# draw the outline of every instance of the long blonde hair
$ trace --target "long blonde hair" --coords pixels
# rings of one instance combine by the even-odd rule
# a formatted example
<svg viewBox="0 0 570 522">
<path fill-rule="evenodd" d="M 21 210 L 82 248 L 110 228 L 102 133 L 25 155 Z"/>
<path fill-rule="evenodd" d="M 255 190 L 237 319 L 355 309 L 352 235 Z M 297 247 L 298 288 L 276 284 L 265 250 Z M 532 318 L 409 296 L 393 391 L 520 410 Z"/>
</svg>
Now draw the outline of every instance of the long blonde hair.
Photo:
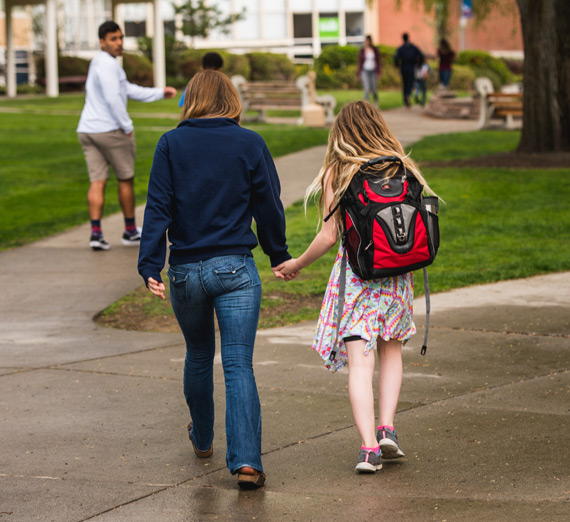
<svg viewBox="0 0 570 522">
<path fill-rule="evenodd" d="M 192 118 L 221 118 L 225 117 L 233 119 L 239 123 L 242 107 L 238 93 L 231 81 L 226 75 L 218 71 L 210 70 L 205 70 L 196 74 L 187 85 L 184 104 L 181 115 L 181 120 Z"/>
<path fill-rule="evenodd" d="M 369 160 L 381 156 L 396 156 L 401 159 L 407 172 L 412 174 L 422 185 L 427 193 L 434 194 L 421 174 L 417 166 L 410 157 L 406 155 L 402 146 L 389 129 L 379 110 L 368 101 L 357 101 L 345 105 L 336 118 L 330 132 L 327 150 L 323 165 L 318 175 L 308 188 L 305 197 L 305 209 L 309 200 L 320 193 L 318 203 L 320 216 L 328 214 L 339 202 L 357 171 Z M 380 164 L 374 167 L 382 177 L 392 178 L 398 171 L 397 164 Z M 325 186 L 328 176 L 334 195 L 330 208 L 324 209 Z M 335 219 L 340 232 L 343 225 L 338 209 L 335 213 Z"/>
</svg>

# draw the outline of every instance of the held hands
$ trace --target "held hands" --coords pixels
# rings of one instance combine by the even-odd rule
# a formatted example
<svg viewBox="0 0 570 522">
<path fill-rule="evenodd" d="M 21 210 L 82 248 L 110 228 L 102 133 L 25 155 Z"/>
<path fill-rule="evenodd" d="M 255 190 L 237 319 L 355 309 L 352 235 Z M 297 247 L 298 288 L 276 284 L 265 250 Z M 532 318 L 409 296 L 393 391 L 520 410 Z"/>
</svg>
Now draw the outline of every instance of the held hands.
<svg viewBox="0 0 570 522">
<path fill-rule="evenodd" d="M 301 269 L 297 259 L 290 259 L 271 269 L 277 278 L 282 279 L 286 281 L 290 281 L 297 276 Z"/>
<path fill-rule="evenodd" d="M 147 286 L 151 293 L 158 297 L 159 297 L 164 300 L 165 298 L 164 291 L 165 293 L 165 285 L 161 282 L 156 281 L 156 280 L 151 277 L 149 277 L 147 281 Z"/>
</svg>

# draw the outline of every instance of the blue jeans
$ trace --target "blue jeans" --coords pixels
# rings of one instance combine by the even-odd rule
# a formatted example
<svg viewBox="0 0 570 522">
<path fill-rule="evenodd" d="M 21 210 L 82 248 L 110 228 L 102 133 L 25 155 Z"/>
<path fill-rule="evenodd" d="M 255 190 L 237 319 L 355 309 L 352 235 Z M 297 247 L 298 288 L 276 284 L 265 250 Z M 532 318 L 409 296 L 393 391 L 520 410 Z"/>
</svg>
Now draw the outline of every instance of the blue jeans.
<svg viewBox="0 0 570 522">
<path fill-rule="evenodd" d="M 448 87 L 451 77 L 452 71 L 450 70 L 439 70 L 439 78 L 441 83 L 444 87 Z"/>
<path fill-rule="evenodd" d="M 364 95 L 365 100 L 369 101 L 370 93 L 377 104 L 378 103 L 377 82 L 377 74 L 375 70 L 372 71 L 362 70 L 361 75 L 361 80 L 363 85 Z"/>
<path fill-rule="evenodd" d="M 241 466 L 248 466 L 263 472 L 261 460 L 261 411 L 252 363 L 254 345 L 258 323 L 261 295 L 261 283 L 254 260 L 250 256 L 236 255 L 219 257 L 195 263 L 170 266 L 169 271 L 171 303 L 186 342 L 187 349 L 184 371 L 184 392 L 193 423 L 190 436 L 199 450 L 206 451 L 212 444 L 214 433 L 213 365 L 215 350 L 214 309 L 218 320 L 221 339 L 221 353 L 226 389 L 226 435 L 227 445 L 226 464 L 233 475 Z"/>
</svg>

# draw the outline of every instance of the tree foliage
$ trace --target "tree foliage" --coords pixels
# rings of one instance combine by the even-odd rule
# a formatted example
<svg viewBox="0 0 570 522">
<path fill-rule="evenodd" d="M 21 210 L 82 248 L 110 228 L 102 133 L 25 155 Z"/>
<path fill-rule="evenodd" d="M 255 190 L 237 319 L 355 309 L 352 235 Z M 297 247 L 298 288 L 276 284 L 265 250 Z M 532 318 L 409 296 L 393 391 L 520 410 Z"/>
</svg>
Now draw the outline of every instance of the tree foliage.
<svg viewBox="0 0 570 522">
<path fill-rule="evenodd" d="M 219 5 L 203 0 L 188 0 L 180 6 L 174 4 L 175 14 L 181 14 L 183 18 L 183 33 L 190 36 L 193 43 L 195 37 L 207 38 L 212 30 L 217 29 L 226 35 L 229 31 L 229 27 L 235 22 L 244 18 L 245 8 L 239 13 L 231 13 L 226 16 L 218 6 Z"/>
<path fill-rule="evenodd" d="M 435 22 L 437 30 L 438 39 L 442 37 L 449 38 L 451 30 L 450 24 L 450 20 L 458 18 L 461 10 L 461 0 L 411 0 L 417 5 L 422 5 L 425 12 L 434 14 Z M 493 9 L 498 9 L 501 13 L 507 12 L 512 3 L 504 0 L 473 0 L 472 7 L 475 23 L 477 24 L 486 19 Z M 400 7 L 404 0 L 395 0 L 397 6 Z M 372 0 L 369 5 L 373 3 Z"/>
<path fill-rule="evenodd" d="M 566 0 L 516 0 L 516 8 L 514 0 L 473 0 L 472 7 L 476 24 L 489 17 L 496 10 L 503 14 L 517 14 L 517 7 L 521 22 L 525 57 L 523 83 L 523 130 L 518 150 L 522 152 L 545 153 L 556 151 L 570 152 L 570 69 L 570 2 Z M 410 0 L 422 5 L 428 14 L 434 10 L 439 36 L 445 36 L 449 30 L 450 14 L 457 16 L 461 4 L 461 0 Z M 397 5 L 401 5 L 404 0 L 394 0 Z"/>
</svg>

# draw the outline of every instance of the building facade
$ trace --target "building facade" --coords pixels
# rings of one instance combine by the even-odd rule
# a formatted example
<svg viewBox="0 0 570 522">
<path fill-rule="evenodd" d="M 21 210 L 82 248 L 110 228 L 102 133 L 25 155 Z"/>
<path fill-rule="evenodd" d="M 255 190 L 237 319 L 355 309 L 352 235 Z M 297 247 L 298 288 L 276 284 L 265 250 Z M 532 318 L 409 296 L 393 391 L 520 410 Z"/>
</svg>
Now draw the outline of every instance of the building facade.
<svg viewBox="0 0 570 522">
<path fill-rule="evenodd" d="M 153 3 L 137 3 L 133 0 L 55 0 L 57 4 L 57 35 L 59 52 L 65 54 L 91 58 L 99 49 L 97 29 L 102 22 L 113 18 L 123 27 L 126 35 L 125 48 L 130 51 L 137 51 L 137 38 L 144 35 L 151 36 L 163 26 L 154 19 L 162 18 L 165 33 L 198 49 L 213 48 L 227 49 L 232 52 L 266 51 L 285 54 L 298 63 L 310 63 L 326 45 L 362 45 L 365 35 L 371 34 L 375 43 L 398 46 L 403 32 L 408 32 L 412 40 L 429 55 L 434 54 L 437 47 L 434 14 L 423 11 L 421 2 L 414 0 L 375 0 L 371 3 L 364 0 L 216 0 L 213 4 L 225 15 L 243 12 L 243 17 L 223 31 L 214 29 L 206 38 L 191 38 L 182 34 L 182 17 L 175 14 L 174 2 L 180 5 L 184 0 L 157 0 Z M 455 0 L 450 16 L 451 42 L 455 49 L 482 49 L 497 55 L 522 57 L 522 34 L 515 0 L 505 0 L 479 25 L 470 19 L 464 28 L 459 25 L 461 0 Z M 40 0 L 30 0 L 34 5 L 14 8 L 12 17 L 13 47 L 19 83 L 33 79 L 33 71 L 26 66 L 32 53 L 41 52 L 45 45 L 45 18 L 46 5 Z M 0 0 L 0 69 L 6 69 L 5 19 L 5 3 L 16 0 Z M 0 73 L 0 85 L 4 75 Z M 18 0 L 18 5 L 26 1 Z"/>
</svg>

